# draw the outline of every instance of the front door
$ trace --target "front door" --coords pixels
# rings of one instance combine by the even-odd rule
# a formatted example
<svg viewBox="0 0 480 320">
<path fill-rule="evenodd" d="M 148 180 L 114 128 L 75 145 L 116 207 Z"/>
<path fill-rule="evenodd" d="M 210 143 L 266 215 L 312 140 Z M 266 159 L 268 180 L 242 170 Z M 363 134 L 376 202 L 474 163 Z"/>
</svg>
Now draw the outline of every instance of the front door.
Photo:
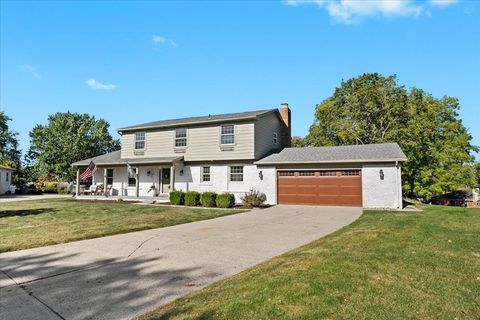
<svg viewBox="0 0 480 320">
<path fill-rule="evenodd" d="M 168 193 L 171 191 L 170 188 L 171 181 L 170 172 L 170 168 L 163 168 L 160 170 L 161 186 L 161 193 Z"/>
</svg>

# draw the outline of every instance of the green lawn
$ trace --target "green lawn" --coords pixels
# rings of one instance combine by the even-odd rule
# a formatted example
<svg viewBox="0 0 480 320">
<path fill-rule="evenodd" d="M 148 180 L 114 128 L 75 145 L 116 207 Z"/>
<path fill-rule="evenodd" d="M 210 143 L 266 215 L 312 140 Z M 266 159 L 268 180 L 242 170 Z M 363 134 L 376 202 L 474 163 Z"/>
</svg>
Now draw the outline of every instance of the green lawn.
<svg viewBox="0 0 480 320">
<path fill-rule="evenodd" d="M 480 209 L 467 209 L 447 207 L 425 207 L 423 212 L 392 212 L 366 211 L 359 220 L 333 234 L 252 268 L 228 279 L 219 282 L 146 315 L 141 319 L 371 319 L 480 319 Z"/>
<path fill-rule="evenodd" d="M 94 238 L 103 236 L 168 226 L 223 216 L 243 212 L 238 210 L 197 209 L 162 206 L 145 206 L 126 203 L 80 202 L 73 199 L 51 199 L 53 200 L 25 201 L 0 203 L 0 252 L 10 251 L 61 243 L 77 240 Z"/>
</svg>

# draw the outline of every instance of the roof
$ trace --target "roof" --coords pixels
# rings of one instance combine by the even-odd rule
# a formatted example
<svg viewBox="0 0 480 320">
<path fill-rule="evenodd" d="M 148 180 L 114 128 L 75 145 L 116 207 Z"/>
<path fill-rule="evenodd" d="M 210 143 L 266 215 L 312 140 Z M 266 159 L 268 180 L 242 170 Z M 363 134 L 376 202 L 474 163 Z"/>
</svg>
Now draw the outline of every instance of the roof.
<svg viewBox="0 0 480 320">
<path fill-rule="evenodd" d="M 121 156 L 121 150 L 109 153 L 95 157 L 79 161 L 72 164 L 72 166 L 88 166 L 92 160 L 96 165 L 125 165 L 128 163 L 133 164 L 164 163 L 171 163 L 177 160 L 183 159 L 183 156 L 165 157 L 141 158 L 132 158 L 122 159 Z"/>
<path fill-rule="evenodd" d="M 0 169 L 11 170 L 13 171 L 14 169 L 10 167 L 6 166 L 0 165 Z"/>
<path fill-rule="evenodd" d="M 339 146 L 314 147 L 292 148 L 286 148 L 278 153 L 272 154 L 256 162 L 256 164 L 309 163 L 342 163 L 365 162 L 403 161 L 407 161 L 407 158 L 397 143 L 385 143 L 383 144 L 351 145 Z"/>
<path fill-rule="evenodd" d="M 255 119 L 259 116 L 269 113 L 278 111 L 275 109 L 264 109 L 266 110 L 261 110 L 237 113 L 233 113 L 214 115 L 209 115 L 176 119 L 164 120 L 157 121 L 130 126 L 116 129 L 118 132 L 143 129 L 148 129 L 166 127 L 185 125 L 212 123 L 222 122 L 229 121 L 235 121 L 244 120 Z"/>
</svg>

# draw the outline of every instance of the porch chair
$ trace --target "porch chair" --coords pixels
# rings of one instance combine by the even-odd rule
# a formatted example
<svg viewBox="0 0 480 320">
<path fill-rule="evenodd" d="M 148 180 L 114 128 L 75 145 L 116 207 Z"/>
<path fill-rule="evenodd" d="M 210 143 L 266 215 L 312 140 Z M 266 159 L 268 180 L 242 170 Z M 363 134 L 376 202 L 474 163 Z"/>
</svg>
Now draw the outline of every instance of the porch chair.
<svg viewBox="0 0 480 320">
<path fill-rule="evenodd" d="M 83 190 L 82 194 L 87 195 L 91 195 L 95 194 L 97 186 L 95 185 L 90 185 L 87 189 Z"/>
</svg>

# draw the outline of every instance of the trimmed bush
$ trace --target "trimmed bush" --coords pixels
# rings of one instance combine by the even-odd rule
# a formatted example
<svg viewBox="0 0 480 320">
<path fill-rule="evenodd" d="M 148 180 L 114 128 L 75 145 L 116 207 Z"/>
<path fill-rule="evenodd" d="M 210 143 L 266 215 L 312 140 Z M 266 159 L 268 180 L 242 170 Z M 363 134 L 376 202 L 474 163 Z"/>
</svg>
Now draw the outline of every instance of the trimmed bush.
<svg viewBox="0 0 480 320">
<path fill-rule="evenodd" d="M 234 206 L 235 204 L 235 196 L 231 193 L 222 193 L 216 197 L 216 203 L 217 207 L 222 208 L 230 208 Z"/>
<path fill-rule="evenodd" d="M 266 200 L 266 195 L 257 190 L 253 189 L 250 189 L 250 191 L 244 194 L 244 195 L 241 199 L 244 206 L 251 207 L 258 207 L 262 205 Z"/>
<path fill-rule="evenodd" d="M 213 192 L 206 192 L 200 195 L 200 202 L 202 206 L 207 207 L 215 207 L 217 194 Z"/>
<path fill-rule="evenodd" d="M 171 191 L 169 195 L 170 203 L 176 205 L 182 205 L 184 204 L 185 194 L 184 192 L 180 191 Z"/>
<path fill-rule="evenodd" d="M 195 206 L 199 205 L 200 201 L 200 193 L 199 193 L 195 191 L 190 191 L 185 194 L 185 205 L 190 206 Z"/>
</svg>

